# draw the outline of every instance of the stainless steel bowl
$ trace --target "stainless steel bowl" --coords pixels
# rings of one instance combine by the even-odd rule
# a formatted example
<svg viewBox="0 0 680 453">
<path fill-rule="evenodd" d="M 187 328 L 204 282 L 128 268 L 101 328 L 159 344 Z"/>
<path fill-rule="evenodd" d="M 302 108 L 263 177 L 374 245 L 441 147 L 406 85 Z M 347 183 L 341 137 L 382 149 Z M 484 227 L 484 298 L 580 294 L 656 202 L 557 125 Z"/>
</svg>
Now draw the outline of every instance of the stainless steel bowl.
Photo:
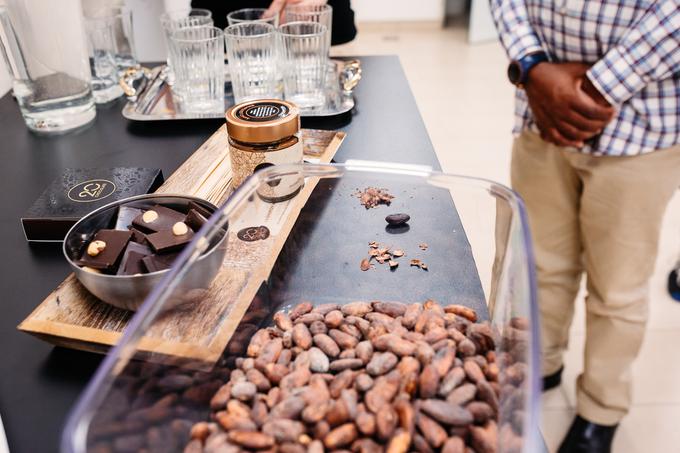
<svg viewBox="0 0 680 453">
<path fill-rule="evenodd" d="M 74 262 L 80 258 L 86 245 L 99 229 L 112 228 L 119 206 L 125 206 L 143 209 L 149 209 L 157 204 L 185 211 L 192 201 L 213 212 L 218 208 L 203 199 L 189 196 L 151 194 L 132 197 L 111 203 L 90 213 L 77 222 L 67 233 L 63 245 L 64 255 L 80 283 L 97 298 L 114 306 L 128 310 L 136 310 L 156 285 L 161 281 L 168 270 L 139 275 L 123 276 L 92 273 L 84 270 Z M 226 233 L 213 239 L 204 253 L 194 264 L 186 276 L 182 279 L 181 286 L 175 293 L 183 297 L 175 301 L 175 305 L 196 300 L 204 295 L 221 266 L 226 252 Z"/>
</svg>

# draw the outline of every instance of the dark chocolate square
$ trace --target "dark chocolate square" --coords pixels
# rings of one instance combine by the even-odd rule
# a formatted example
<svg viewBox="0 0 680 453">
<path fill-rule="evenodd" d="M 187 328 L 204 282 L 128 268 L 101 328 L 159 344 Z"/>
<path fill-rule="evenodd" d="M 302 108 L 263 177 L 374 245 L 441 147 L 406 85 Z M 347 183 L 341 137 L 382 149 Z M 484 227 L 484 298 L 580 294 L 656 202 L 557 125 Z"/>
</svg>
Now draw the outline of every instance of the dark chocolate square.
<svg viewBox="0 0 680 453">
<path fill-rule="evenodd" d="M 136 217 L 132 222 L 133 226 L 145 232 L 154 233 L 164 230 L 171 230 L 173 225 L 178 222 L 185 222 L 186 214 L 174 210 L 160 205 L 157 205 L 148 210 L 154 210 L 158 215 L 157 219 L 155 221 L 147 223 L 143 221 L 143 213 Z"/>
<path fill-rule="evenodd" d="M 132 232 L 128 231 L 112 230 L 103 229 L 97 232 L 92 239 L 85 247 L 81 259 L 76 263 L 82 266 L 87 266 L 96 269 L 108 271 L 113 271 L 132 236 Z M 105 248 L 96 256 L 90 256 L 87 251 L 87 246 L 93 241 L 102 241 L 106 244 Z"/>
<path fill-rule="evenodd" d="M 158 255 L 150 255 L 143 258 L 142 261 L 148 273 L 160 271 L 170 268 L 175 260 L 179 254 L 179 252 L 175 253 L 171 253 Z"/>
<path fill-rule="evenodd" d="M 146 256 L 152 255 L 153 251 L 149 247 L 130 241 L 126 248 L 117 271 L 117 275 L 133 275 L 146 273 L 146 269 L 141 260 Z"/>
<path fill-rule="evenodd" d="M 186 244 L 190 242 L 194 234 L 190 228 L 187 233 L 179 236 L 174 234 L 172 230 L 167 230 L 161 231 L 147 235 L 147 240 L 155 252 L 160 253 L 164 253 L 177 250 L 184 246 Z"/>
</svg>

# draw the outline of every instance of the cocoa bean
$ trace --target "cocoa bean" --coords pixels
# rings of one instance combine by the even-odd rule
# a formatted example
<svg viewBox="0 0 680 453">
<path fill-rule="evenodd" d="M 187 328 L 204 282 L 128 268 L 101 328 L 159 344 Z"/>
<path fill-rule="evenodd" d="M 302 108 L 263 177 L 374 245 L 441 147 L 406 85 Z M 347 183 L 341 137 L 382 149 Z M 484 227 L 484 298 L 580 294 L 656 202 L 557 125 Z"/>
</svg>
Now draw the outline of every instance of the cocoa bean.
<svg viewBox="0 0 680 453">
<path fill-rule="evenodd" d="M 320 349 L 316 347 L 309 348 L 309 367 L 312 372 L 319 373 L 324 373 L 328 372 L 329 368 L 329 360 L 327 355 Z"/>
<path fill-rule="evenodd" d="M 373 385 L 373 380 L 367 373 L 362 373 L 355 377 L 355 385 L 359 391 L 364 392 L 368 391 Z"/>
<path fill-rule="evenodd" d="M 203 452 L 203 448 L 202 443 L 199 439 L 192 439 L 186 446 L 183 451 L 183 453 L 201 453 Z M 106 451 L 108 450 L 104 450 L 102 451 Z"/>
<path fill-rule="evenodd" d="M 388 372 L 393 369 L 396 365 L 398 361 L 397 356 L 390 352 L 386 352 L 382 353 L 374 353 L 372 358 L 366 366 L 366 371 L 372 376 L 379 376 L 384 374 Z"/>
<path fill-rule="evenodd" d="M 257 431 L 257 425 L 250 418 L 240 417 L 234 415 L 229 413 L 223 412 L 218 412 L 215 416 L 216 420 L 221 427 L 228 431 L 232 430 L 253 431 Z"/>
<path fill-rule="evenodd" d="M 284 377 L 288 374 L 290 370 L 287 366 L 276 363 L 277 364 L 271 363 L 265 366 L 264 373 L 265 375 L 270 382 L 275 385 L 278 385 Z"/>
<path fill-rule="evenodd" d="M 431 345 L 430 345 L 424 341 L 417 344 L 416 357 L 420 362 L 424 366 L 430 363 L 434 359 L 435 352 Z"/>
<path fill-rule="evenodd" d="M 298 396 L 290 396 L 274 406 L 270 413 L 270 418 L 275 419 L 279 418 L 296 419 L 301 413 L 305 406 L 305 402 L 303 398 Z"/>
<path fill-rule="evenodd" d="M 467 338 L 463 333 L 456 328 L 454 327 L 449 327 L 447 330 L 449 337 L 457 343 L 459 343 Z"/>
<path fill-rule="evenodd" d="M 442 380 L 440 386 L 438 390 L 438 394 L 442 397 L 446 397 L 459 385 L 464 381 L 466 376 L 465 372 L 462 367 L 455 367 L 450 370 Z"/>
<path fill-rule="evenodd" d="M 371 304 L 366 302 L 354 302 L 343 305 L 341 308 L 342 313 L 348 316 L 358 316 L 362 317 L 368 313 L 372 311 Z"/>
<path fill-rule="evenodd" d="M 368 412 L 359 412 L 356 418 L 356 424 L 360 432 L 365 435 L 370 437 L 374 435 L 376 430 L 376 420 L 374 415 Z"/>
<path fill-rule="evenodd" d="M 465 453 L 465 443 L 461 437 L 449 437 L 442 447 L 442 453 Z"/>
<path fill-rule="evenodd" d="M 270 335 L 268 331 L 263 329 L 257 331 L 253 336 L 250 341 L 249 345 L 247 349 L 247 355 L 250 357 L 258 357 L 260 354 L 264 346 L 270 339 Z"/>
<path fill-rule="evenodd" d="M 292 442 L 297 442 L 299 437 L 305 432 L 305 427 L 301 422 L 285 419 L 269 419 L 262 427 L 262 432 L 273 437 L 277 443 Z"/>
<path fill-rule="evenodd" d="M 329 433 L 331 429 L 329 424 L 324 420 L 319 421 L 314 427 L 314 437 L 318 439 L 323 439 Z"/>
<path fill-rule="evenodd" d="M 475 345 L 472 341 L 466 338 L 457 344 L 457 351 L 464 357 L 470 357 L 476 355 L 477 349 Z"/>
<path fill-rule="evenodd" d="M 370 360 L 373 354 L 373 344 L 369 341 L 363 341 L 359 342 L 355 348 L 356 357 L 360 359 L 363 364 L 367 364 Z"/>
<path fill-rule="evenodd" d="M 495 412 L 499 411 L 498 410 L 499 404 L 497 395 L 492 386 L 486 380 L 482 380 L 477 383 L 477 393 L 478 399 L 490 405 Z"/>
<path fill-rule="evenodd" d="M 357 453 L 383 453 L 383 447 L 372 440 L 367 438 L 363 438 L 355 441 L 352 445 L 351 451 Z M 341 450 L 337 450 L 333 453 L 347 453 L 349 452 Z"/>
<path fill-rule="evenodd" d="M 260 396 L 253 404 L 251 412 L 251 419 L 259 426 L 263 425 L 267 419 L 268 415 L 268 408 L 264 399 Z"/>
<path fill-rule="evenodd" d="M 414 448 L 417 452 L 424 453 L 435 453 L 432 449 L 425 438 L 421 434 L 416 433 L 413 437 L 413 442 Z"/>
<path fill-rule="evenodd" d="M 303 445 L 296 443 L 288 442 L 280 444 L 277 451 L 280 453 L 304 453 L 307 451 Z"/>
<path fill-rule="evenodd" d="M 282 339 L 283 347 L 287 349 L 283 349 L 285 350 L 290 350 L 294 346 L 292 334 L 292 330 L 289 331 L 285 331 L 282 336 Z"/>
<path fill-rule="evenodd" d="M 257 391 L 262 392 L 267 392 L 271 387 L 269 380 L 265 376 L 265 375 L 258 370 L 254 368 L 247 371 L 246 376 L 247 380 L 255 385 L 257 389 Z"/>
<path fill-rule="evenodd" d="M 362 338 L 362 333 L 360 329 L 354 325 L 343 323 L 339 328 L 339 330 L 347 334 L 352 336 L 357 339 L 357 341 L 361 340 Z"/>
<path fill-rule="evenodd" d="M 402 325 L 408 329 L 413 329 L 415 326 L 417 320 L 421 313 L 422 313 L 423 309 L 421 304 L 414 303 L 407 306 L 402 319 Z"/>
<path fill-rule="evenodd" d="M 419 373 L 421 368 L 420 363 L 418 360 L 412 357 L 402 357 L 402 358 L 397 366 L 397 369 L 401 376 L 405 376 L 409 375 L 413 373 Z"/>
<path fill-rule="evenodd" d="M 343 401 L 348 411 L 350 418 L 354 419 L 356 417 L 358 409 L 358 401 L 359 397 L 357 392 L 353 389 L 346 389 L 341 392 L 340 399 Z"/>
<path fill-rule="evenodd" d="M 452 404 L 457 405 L 465 405 L 473 399 L 477 393 L 477 386 L 470 383 L 466 383 L 456 388 L 447 396 L 446 401 Z"/>
<path fill-rule="evenodd" d="M 275 363 L 283 349 L 283 342 L 281 338 L 275 338 L 270 340 L 263 346 L 261 351 L 255 361 L 255 364 L 258 369 L 263 369 L 268 364 Z"/>
<path fill-rule="evenodd" d="M 403 429 L 409 433 L 413 433 L 415 428 L 415 421 L 416 415 L 412 405 L 409 400 L 405 399 L 400 399 L 395 402 L 394 407 L 399 419 L 399 426 Z"/>
<path fill-rule="evenodd" d="M 251 399 L 257 393 L 257 389 L 256 385 L 251 382 L 238 382 L 232 386 L 231 393 L 232 397 L 242 401 L 247 401 Z"/>
<path fill-rule="evenodd" d="M 327 400 L 322 400 L 306 406 L 301 415 L 303 420 L 308 423 L 315 423 L 325 418 L 326 415 L 331 406 L 331 402 Z"/>
<path fill-rule="evenodd" d="M 290 319 L 294 321 L 301 316 L 308 313 L 312 311 L 313 307 L 311 303 L 307 302 L 302 302 L 294 307 L 289 314 Z"/>
<path fill-rule="evenodd" d="M 312 312 L 319 313 L 325 316 L 327 314 L 332 311 L 337 310 L 341 307 L 337 304 L 331 303 L 327 303 L 325 304 L 321 304 L 313 308 Z"/>
<path fill-rule="evenodd" d="M 347 316 L 344 322 L 349 325 L 353 325 L 357 327 L 362 333 L 362 335 L 367 336 L 370 326 L 370 322 L 363 318 L 355 316 Z"/>
<path fill-rule="evenodd" d="M 446 313 L 451 313 L 464 318 L 468 320 L 473 323 L 477 321 L 477 315 L 475 311 L 471 308 L 460 305 L 454 305 L 449 305 L 443 308 Z"/>
<path fill-rule="evenodd" d="M 272 408 L 277 404 L 279 403 L 280 399 L 280 392 L 281 394 L 280 388 L 276 387 L 273 387 L 268 393 L 266 397 L 266 402 L 267 406 L 271 409 Z"/>
<path fill-rule="evenodd" d="M 254 449 L 263 449 L 273 447 L 275 440 L 272 436 L 264 433 L 247 431 L 232 430 L 227 434 L 230 441 L 243 447 Z"/>
<path fill-rule="evenodd" d="M 441 447 L 447 438 L 447 432 L 436 422 L 422 413 L 419 413 L 416 418 L 416 423 L 423 436 L 431 447 L 435 449 Z"/>
<path fill-rule="evenodd" d="M 494 417 L 494 411 L 491 406 L 484 402 L 478 401 L 472 401 L 465 407 L 472 415 L 475 423 L 480 424 L 485 424 L 489 420 Z"/>
<path fill-rule="evenodd" d="M 307 368 L 300 368 L 290 373 L 281 379 L 279 385 L 282 390 L 291 389 L 296 389 L 301 387 L 307 384 L 311 376 L 311 371 Z"/>
<path fill-rule="evenodd" d="M 325 419 L 331 427 L 338 426 L 350 420 L 350 414 L 348 409 L 346 405 L 342 399 L 338 399 L 331 402 L 330 407 L 326 413 Z"/>
<path fill-rule="evenodd" d="M 193 439 L 197 439 L 203 442 L 207 438 L 210 433 L 209 426 L 207 422 L 199 422 L 192 426 L 190 433 L 190 437 Z"/>
<path fill-rule="evenodd" d="M 232 384 L 228 383 L 221 386 L 218 390 L 213 396 L 210 402 L 210 408 L 215 411 L 223 409 L 228 401 L 231 397 L 231 390 Z"/>
<path fill-rule="evenodd" d="M 358 343 L 357 338 L 342 331 L 337 329 L 330 329 L 328 334 L 335 342 L 341 349 L 355 348 Z"/>
<path fill-rule="evenodd" d="M 177 391 L 185 389 L 190 386 L 193 382 L 192 377 L 184 375 L 178 374 L 173 375 L 169 375 L 161 378 L 157 385 L 159 389 L 164 392 L 168 392 Z"/>
<path fill-rule="evenodd" d="M 376 432 L 381 439 L 386 440 L 390 438 L 394 432 L 398 423 L 398 417 L 396 412 L 391 405 L 384 405 L 376 414 Z"/>
<path fill-rule="evenodd" d="M 335 329 L 339 327 L 342 323 L 344 319 L 343 313 L 339 310 L 333 310 L 326 314 L 324 320 L 326 326 L 330 329 Z"/>
<path fill-rule="evenodd" d="M 455 346 L 447 346 L 438 350 L 435 355 L 433 359 L 432 364 L 437 370 L 440 376 L 446 376 L 453 364 L 455 359 L 456 351 Z"/>
<path fill-rule="evenodd" d="M 336 428 L 329 432 L 324 438 L 324 444 L 326 448 L 333 449 L 351 444 L 357 438 L 357 429 L 353 423 L 347 423 Z"/>
<path fill-rule="evenodd" d="M 276 326 L 283 331 L 288 331 L 292 329 L 293 325 L 292 321 L 286 313 L 282 312 L 278 312 L 273 316 L 273 320 Z"/>
<path fill-rule="evenodd" d="M 464 370 L 468 379 L 474 383 L 477 383 L 486 379 L 483 372 L 479 365 L 473 360 L 466 360 L 464 363 Z"/>
<path fill-rule="evenodd" d="M 321 321 L 315 321 L 310 324 L 309 329 L 311 334 L 314 335 L 321 334 L 325 334 L 329 331 L 325 323 Z"/>
<path fill-rule="evenodd" d="M 325 334 L 318 334 L 313 337 L 313 341 L 315 345 L 325 353 L 328 357 L 333 358 L 337 357 L 340 353 L 340 349 L 338 345 L 329 335 Z"/>
<path fill-rule="evenodd" d="M 392 317 L 382 313 L 372 312 L 365 315 L 365 319 L 372 323 L 377 325 L 380 324 L 387 328 L 396 320 Z"/>
<path fill-rule="evenodd" d="M 448 332 L 442 327 L 435 327 L 428 330 L 425 334 L 424 339 L 428 344 L 433 344 L 448 337 Z"/>
<path fill-rule="evenodd" d="M 435 420 L 446 425 L 463 426 L 472 423 L 473 417 L 471 413 L 466 409 L 460 406 L 436 399 L 423 400 L 420 406 L 420 409 Z"/>
<path fill-rule="evenodd" d="M 395 432 L 393 436 L 389 441 L 387 446 L 386 453 L 406 453 L 410 447 L 411 441 L 411 434 L 407 431 L 400 429 Z"/>
<path fill-rule="evenodd" d="M 404 316 L 407 310 L 408 306 L 405 304 L 398 302 L 381 302 L 377 301 L 372 303 L 373 310 L 376 312 L 385 314 L 395 318 L 399 316 Z"/>
<path fill-rule="evenodd" d="M 490 421 L 483 427 L 472 425 L 470 428 L 470 438 L 471 446 L 479 453 L 496 453 L 498 445 L 497 425 L 494 421 Z"/>
<path fill-rule="evenodd" d="M 338 398 L 343 390 L 347 388 L 352 384 L 354 380 L 355 372 L 349 369 L 343 371 L 336 375 L 332 381 L 329 386 L 329 391 L 332 398 Z"/>
<path fill-rule="evenodd" d="M 227 412 L 231 415 L 242 418 L 250 418 L 251 414 L 251 410 L 249 406 L 240 401 L 236 400 L 230 400 L 226 406 Z"/>
<path fill-rule="evenodd" d="M 425 366 L 420 376 L 419 381 L 419 391 L 421 398 L 433 398 L 436 394 L 439 386 L 440 380 L 440 376 L 435 365 L 430 364 Z"/>
<path fill-rule="evenodd" d="M 340 359 L 352 359 L 356 358 L 356 353 L 355 349 L 347 349 L 342 351 L 338 357 Z"/>
<path fill-rule="evenodd" d="M 297 318 L 294 322 L 294 324 L 304 324 L 308 326 L 315 322 L 323 322 L 324 318 L 324 315 L 317 313 L 307 313 Z"/>
<path fill-rule="evenodd" d="M 347 359 L 339 359 L 334 361 L 330 363 L 330 370 L 335 372 L 342 371 L 349 369 L 357 369 L 363 366 L 363 362 L 359 359 L 353 358 L 349 358 Z"/>
<path fill-rule="evenodd" d="M 292 337 L 294 344 L 305 350 L 309 349 L 312 344 L 312 337 L 307 326 L 301 323 L 295 325 L 292 332 Z"/>
<path fill-rule="evenodd" d="M 289 349 L 283 349 L 278 358 L 276 363 L 287 366 L 289 365 L 292 359 L 292 351 Z"/>
</svg>

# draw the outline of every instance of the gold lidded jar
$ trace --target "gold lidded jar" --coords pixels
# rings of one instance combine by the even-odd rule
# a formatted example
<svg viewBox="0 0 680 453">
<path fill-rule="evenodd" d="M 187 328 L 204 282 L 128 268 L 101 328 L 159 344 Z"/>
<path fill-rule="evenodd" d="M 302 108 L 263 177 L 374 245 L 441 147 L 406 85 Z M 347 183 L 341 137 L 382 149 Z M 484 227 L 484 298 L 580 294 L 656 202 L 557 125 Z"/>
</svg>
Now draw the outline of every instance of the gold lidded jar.
<svg viewBox="0 0 680 453">
<path fill-rule="evenodd" d="M 275 99 L 264 99 L 244 102 L 231 107 L 226 113 L 226 120 L 232 169 L 232 186 L 235 190 L 252 174 L 257 170 L 274 165 L 303 163 L 303 146 L 300 131 L 300 115 L 298 107 L 291 103 Z M 258 194 L 265 200 L 274 202 L 289 199 L 298 193 L 303 184 L 301 175 L 289 175 L 258 189 Z"/>
</svg>

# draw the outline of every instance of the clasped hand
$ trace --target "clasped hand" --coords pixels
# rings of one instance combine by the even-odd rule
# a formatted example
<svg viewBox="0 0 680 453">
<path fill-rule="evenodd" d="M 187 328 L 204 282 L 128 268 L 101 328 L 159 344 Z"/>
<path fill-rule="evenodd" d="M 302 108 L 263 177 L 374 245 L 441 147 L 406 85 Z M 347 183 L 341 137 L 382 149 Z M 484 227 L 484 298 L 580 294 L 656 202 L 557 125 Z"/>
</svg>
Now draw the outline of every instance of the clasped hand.
<svg viewBox="0 0 680 453">
<path fill-rule="evenodd" d="M 525 88 L 531 109 L 542 138 L 546 141 L 562 146 L 583 147 L 585 141 L 599 134 L 614 116 L 615 110 L 585 76 L 589 66 L 582 63 L 552 63 L 544 62 L 537 65 L 531 70 Z"/>
</svg>

